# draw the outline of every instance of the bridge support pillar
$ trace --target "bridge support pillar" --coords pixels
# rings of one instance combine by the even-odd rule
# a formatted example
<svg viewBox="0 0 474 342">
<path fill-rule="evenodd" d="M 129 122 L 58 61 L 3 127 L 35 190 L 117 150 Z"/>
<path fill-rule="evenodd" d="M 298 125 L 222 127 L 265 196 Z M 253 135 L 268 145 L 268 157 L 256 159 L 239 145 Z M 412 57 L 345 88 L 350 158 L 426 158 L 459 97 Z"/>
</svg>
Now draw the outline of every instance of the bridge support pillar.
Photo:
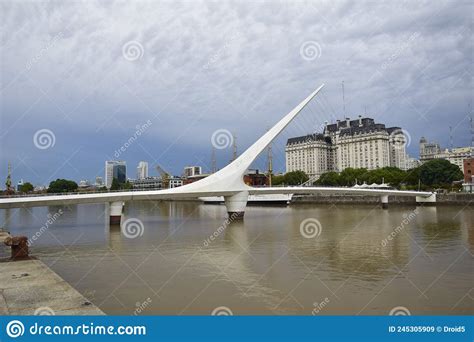
<svg viewBox="0 0 474 342">
<path fill-rule="evenodd" d="M 381 197 L 382 209 L 388 209 L 388 195 L 382 195 Z"/>
<path fill-rule="evenodd" d="M 247 203 L 249 194 L 248 191 L 243 191 L 231 196 L 226 196 L 224 197 L 229 219 L 234 220 L 242 220 L 244 217 L 245 210 Z"/>
<path fill-rule="evenodd" d="M 424 205 L 435 205 L 436 201 L 436 193 L 432 193 L 430 196 L 426 197 L 420 196 L 416 196 L 416 202 L 417 204 L 420 203 Z"/>
<path fill-rule="evenodd" d="M 110 224 L 120 224 L 121 222 L 121 217 L 123 212 L 124 202 L 120 201 L 116 202 L 111 202 L 109 206 L 109 210 Z"/>
</svg>

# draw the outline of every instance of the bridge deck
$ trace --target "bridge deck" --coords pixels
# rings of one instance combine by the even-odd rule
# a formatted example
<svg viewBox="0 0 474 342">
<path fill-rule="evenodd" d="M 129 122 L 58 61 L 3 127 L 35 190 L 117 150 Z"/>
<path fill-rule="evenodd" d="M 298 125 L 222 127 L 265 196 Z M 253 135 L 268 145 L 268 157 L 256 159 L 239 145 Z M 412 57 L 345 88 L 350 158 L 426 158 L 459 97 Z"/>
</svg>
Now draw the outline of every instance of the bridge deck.
<svg viewBox="0 0 474 342">
<path fill-rule="evenodd" d="M 201 197 L 226 196 L 230 196 L 242 191 L 247 191 L 252 195 L 275 194 L 338 194 L 376 196 L 392 195 L 401 196 L 413 196 L 428 197 L 432 195 L 432 192 L 405 191 L 398 190 L 347 188 L 325 187 L 265 187 L 259 188 L 247 187 L 237 190 L 230 191 L 212 190 L 188 190 L 187 185 L 179 188 L 151 191 L 131 191 L 104 193 L 62 195 L 0 198 L 0 209 L 6 208 L 32 207 L 37 206 L 60 205 L 96 203 L 104 203 L 121 201 L 126 202 L 136 200 L 166 200 L 181 199 L 185 198 L 194 199 Z"/>
</svg>

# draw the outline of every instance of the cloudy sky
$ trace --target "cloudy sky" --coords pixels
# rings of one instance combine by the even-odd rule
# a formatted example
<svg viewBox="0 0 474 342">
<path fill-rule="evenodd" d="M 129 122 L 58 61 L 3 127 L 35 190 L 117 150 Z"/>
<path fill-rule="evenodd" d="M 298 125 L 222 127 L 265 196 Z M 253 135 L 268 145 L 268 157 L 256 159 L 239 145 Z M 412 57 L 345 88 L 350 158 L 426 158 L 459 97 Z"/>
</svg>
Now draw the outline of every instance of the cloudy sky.
<svg viewBox="0 0 474 342">
<path fill-rule="evenodd" d="M 449 143 L 449 126 L 452 126 L 454 146 L 471 145 L 469 105 L 473 98 L 473 1 L 332 1 L 298 2 L 225 2 L 119 2 L 1 1 L 0 118 L 0 179 L 5 180 L 8 160 L 12 162 L 14 182 L 22 178 L 35 184 L 47 184 L 51 179 L 68 178 L 78 181 L 104 175 L 104 160 L 120 158 L 127 161 L 129 176 L 134 177 L 136 166 L 141 159 L 180 175 L 183 165 L 194 164 L 210 167 L 213 134 L 219 129 L 235 133 L 238 150 L 242 151 L 319 85 L 325 83 L 324 91 L 274 143 L 275 169 L 284 172 L 284 143 L 288 137 L 320 130 L 324 121 L 367 115 L 389 126 L 399 126 L 407 130 L 411 138 L 408 153 L 418 156 L 418 141 L 422 135 L 447 147 Z M 216 150 L 218 168 L 224 166 L 231 157 L 232 148 Z M 343 80 L 345 89 L 345 114 L 341 89 Z M 263 168 L 265 160 L 261 157 L 254 167 Z"/>
</svg>

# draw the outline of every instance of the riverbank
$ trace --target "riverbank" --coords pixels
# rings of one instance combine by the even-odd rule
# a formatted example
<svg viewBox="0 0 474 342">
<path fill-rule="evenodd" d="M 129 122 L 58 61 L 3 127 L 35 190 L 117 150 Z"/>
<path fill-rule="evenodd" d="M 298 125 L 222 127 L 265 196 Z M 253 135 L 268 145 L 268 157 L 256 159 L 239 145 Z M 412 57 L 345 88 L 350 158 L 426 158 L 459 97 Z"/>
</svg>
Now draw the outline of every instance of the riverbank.
<svg viewBox="0 0 474 342">
<path fill-rule="evenodd" d="M 306 204 L 310 203 L 321 204 L 375 204 L 380 203 L 380 198 L 376 196 L 348 195 L 294 195 L 290 204 Z M 436 201 L 435 205 L 455 205 L 474 206 L 474 194 L 464 193 L 456 193 L 452 194 L 436 194 Z M 389 205 L 416 205 L 416 197 L 400 196 L 389 196 Z"/>
<path fill-rule="evenodd" d="M 0 264 L 0 315 L 105 315 L 101 310 L 89 301 L 64 280 L 41 261 L 34 259 L 15 261 L 3 260 Z"/>
</svg>

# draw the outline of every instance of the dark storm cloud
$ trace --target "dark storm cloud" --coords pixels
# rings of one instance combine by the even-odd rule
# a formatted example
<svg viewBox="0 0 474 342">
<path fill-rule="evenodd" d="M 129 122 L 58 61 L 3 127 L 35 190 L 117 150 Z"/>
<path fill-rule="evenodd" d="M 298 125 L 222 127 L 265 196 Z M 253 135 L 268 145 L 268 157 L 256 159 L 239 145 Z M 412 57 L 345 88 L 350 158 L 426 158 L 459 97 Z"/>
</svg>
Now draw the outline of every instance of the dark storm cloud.
<svg viewBox="0 0 474 342">
<path fill-rule="evenodd" d="M 221 127 L 236 133 L 240 150 L 247 146 L 319 84 L 326 83 L 324 95 L 330 106 L 314 107 L 316 116 L 305 113 L 304 122 L 315 121 L 314 125 L 295 122 L 275 145 L 277 168 L 283 170 L 283 143 L 288 134 L 306 134 L 325 120 L 342 117 L 341 82 L 345 81 L 346 115 L 353 117 L 364 112 L 381 122 L 406 128 L 412 137 L 409 154 L 417 155 L 417 143 L 422 134 L 447 146 L 449 126 L 453 127 L 455 145 L 470 145 L 468 104 L 472 97 L 472 20 L 473 4 L 467 1 L 346 2 L 342 1 L 237 3 L 233 2 L 140 2 L 132 4 L 127 2 L 99 3 L 89 1 L 84 3 L 42 2 L 2 2 L 1 117 L 1 137 L 0 178 L 5 179 L 7 160 L 14 162 L 16 180 L 23 178 L 46 184 L 51 178 L 64 176 L 78 180 L 103 175 L 103 163 L 135 133 L 136 127 L 150 120 L 154 124 L 121 155 L 128 161 L 131 177 L 138 160 L 158 162 L 178 174 L 185 164 L 209 164 L 212 133 Z M 42 150 L 34 146 L 33 135 L 42 128 L 50 129 L 57 139 L 53 147 Z M 302 47 L 311 42 L 317 56 L 305 56 Z M 220 167 L 229 159 L 230 151 L 219 151 Z"/>
</svg>

